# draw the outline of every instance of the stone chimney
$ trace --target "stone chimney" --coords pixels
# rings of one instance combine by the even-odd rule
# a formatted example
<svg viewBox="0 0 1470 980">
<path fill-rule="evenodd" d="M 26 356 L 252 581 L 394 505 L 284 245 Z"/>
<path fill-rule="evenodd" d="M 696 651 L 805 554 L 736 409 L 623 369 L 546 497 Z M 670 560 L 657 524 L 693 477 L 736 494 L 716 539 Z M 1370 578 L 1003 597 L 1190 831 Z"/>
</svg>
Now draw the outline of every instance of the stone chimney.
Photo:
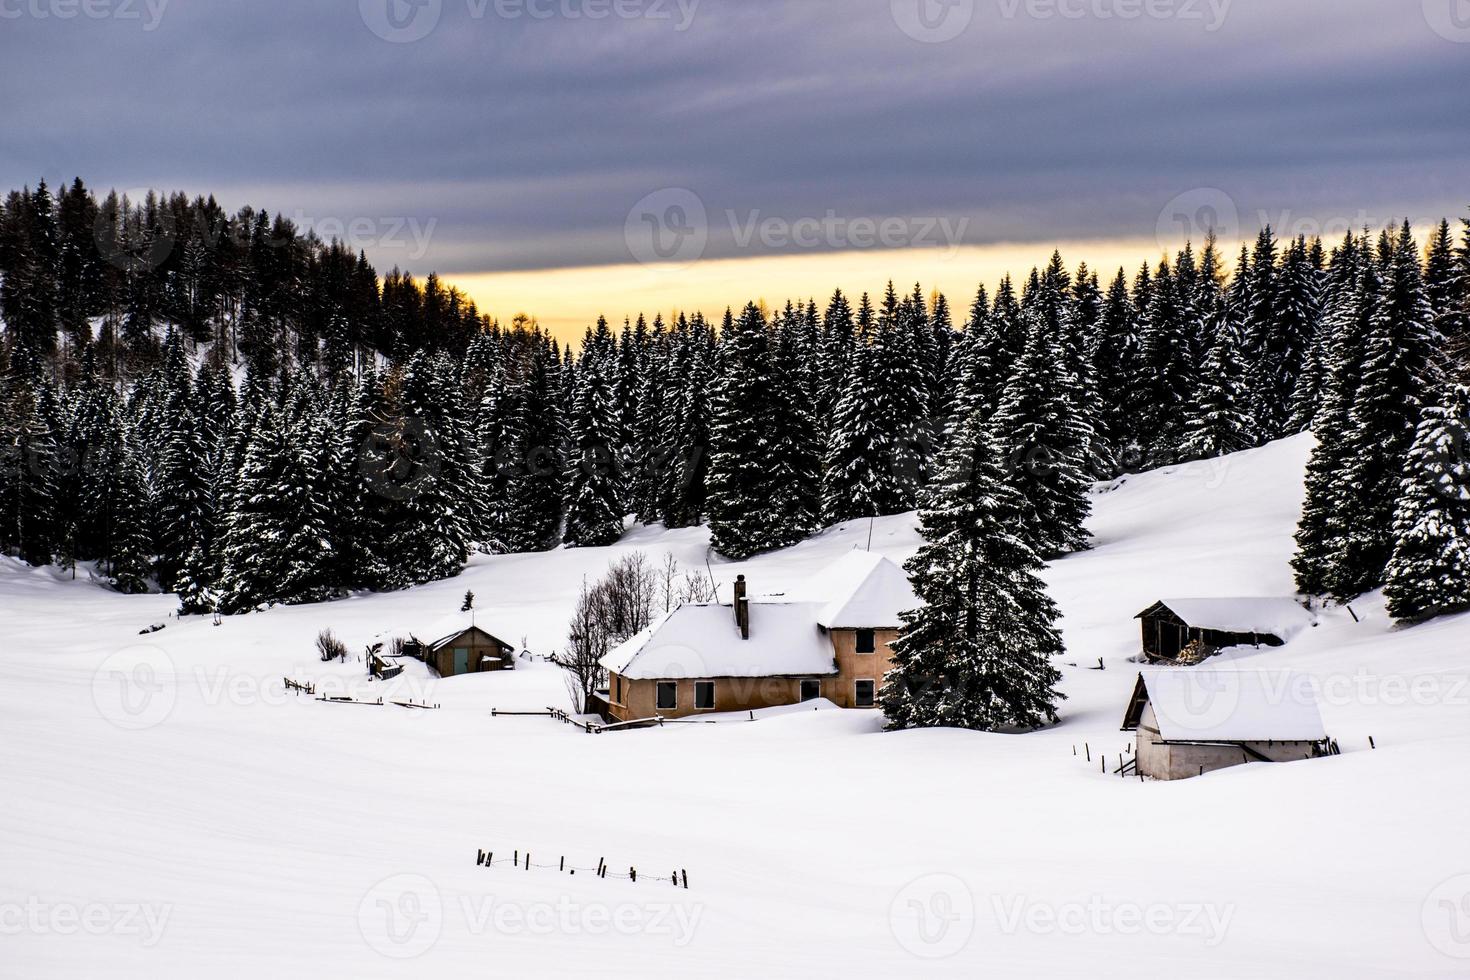
<svg viewBox="0 0 1470 980">
<path fill-rule="evenodd" d="M 740 630 L 742 639 L 749 639 L 750 631 L 749 604 L 745 577 L 743 574 L 738 576 L 734 586 L 734 609 L 737 626 Z"/>
</svg>

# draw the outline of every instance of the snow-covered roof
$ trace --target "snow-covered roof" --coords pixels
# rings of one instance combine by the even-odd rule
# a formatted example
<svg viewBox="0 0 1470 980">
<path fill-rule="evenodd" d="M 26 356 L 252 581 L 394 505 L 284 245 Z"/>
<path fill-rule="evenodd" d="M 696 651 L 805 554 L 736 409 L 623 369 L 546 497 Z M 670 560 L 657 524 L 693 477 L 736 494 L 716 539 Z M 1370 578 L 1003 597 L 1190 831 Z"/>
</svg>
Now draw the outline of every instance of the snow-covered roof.
<svg viewBox="0 0 1470 980">
<path fill-rule="evenodd" d="M 1309 675 L 1288 671 L 1159 668 L 1142 671 L 1124 725 L 1125 731 L 1138 728 L 1145 702 L 1152 705 L 1162 740 L 1173 742 L 1317 741 L 1327 738 L 1318 705 L 1316 682 Z"/>
<path fill-rule="evenodd" d="M 610 671 L 630 679 L 657 679 L 833 675 L 836 671 L 832 643 L 816 627 L 817 604 L 800 602 L 782 603 L 753 600 L 749 603 L 751 636 L 748 640 L 742 638 L 731 606 L 712 604 L 684 605 L 656 620 L 650 627 L 610 652 L 600 663 Z"/>
<path fill-rule="evenodd" d="M 922 603 L 913 591 L 908 575 L 896 564 L 883 556 L 861 551 L 851 551 L 820 572 L 813 586 L 826 600 L 815 620 L 826 629 L 853 629 L 896 628 L 901 625 L 900 613 L 918 608 Z"/>
<path fill-rule="evenodd" d="M 1236 597 L 1232 598 L 1187 598 L 1165 599 L 1155 605 L 1163 605 L 1192 627 L 1226 632 L 1267 634 L 1276 636 L 1284 641 L 1316 623 L 1316 617 L 1294 599 L 1283 597 Z M 1156 607 L 1139 614 L 1140 618 Z"/>
</svg>

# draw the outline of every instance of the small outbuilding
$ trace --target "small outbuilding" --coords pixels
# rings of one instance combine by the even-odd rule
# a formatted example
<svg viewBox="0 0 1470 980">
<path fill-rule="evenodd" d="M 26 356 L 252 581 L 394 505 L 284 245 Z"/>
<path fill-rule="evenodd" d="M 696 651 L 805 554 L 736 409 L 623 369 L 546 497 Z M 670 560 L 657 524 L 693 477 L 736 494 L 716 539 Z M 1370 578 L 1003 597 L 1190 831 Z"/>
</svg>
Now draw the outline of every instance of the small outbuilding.
<svg viewBox="0 0 1470 980">
<path fill-rule="evenodd" d="M 422 644 L 416 654 L 442 677 L 458 676 L 463 674 L 516 669 L 515 647 L 476 626 L 468 626 L 428 644 Z"/>
<path fill-rule="evenodd" d="M 1282 646 L 1299 632 L 1316 625 L 1316 617 L 1294 599 L 1279 597 L 1240 597 L 1236 598 L 1198 598 L 1161 600 L 1135 616 L 1141 623 L 1143 656 L 1151 663 L 1186 664 L 1197 663 L 1227 648 L 1242 646 Z"/>
<path fill-rule="evenodd" d="M 1328 754 L 1330 745 L 1319 710 L 1316 684 L 1310 676 L 1286 671 L 1235 671 L 1204 669 L 1151 669 L 1140 672 L 1123 724 L 1123 731 L 1136 732 L 1136 767 L 1143 776 L 1163 780 L 1181 779 L 1245 763 L 1297 761 Z"/>
</svg>

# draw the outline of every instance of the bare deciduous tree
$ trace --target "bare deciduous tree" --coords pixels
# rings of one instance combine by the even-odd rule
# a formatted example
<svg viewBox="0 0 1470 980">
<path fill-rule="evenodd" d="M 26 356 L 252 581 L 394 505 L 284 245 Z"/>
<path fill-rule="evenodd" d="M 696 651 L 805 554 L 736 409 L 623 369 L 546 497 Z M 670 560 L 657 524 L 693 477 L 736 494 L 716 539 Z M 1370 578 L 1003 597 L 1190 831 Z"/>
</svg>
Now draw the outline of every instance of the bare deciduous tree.
<svg viewBox="0 0 1470 980">
<path fill-rule="evenodd" d="M 612 645 L 607 629 L 606 611 L 602 585 L 590 586 L 584 581 L 569 630 L 567 651 L 557 658 L 557 662 L 566 672 L 566 686 L 575 711 L 585 713 L 591 711 L 591 698 L 606 682 L 606 672 L 600 662 Z"/>
<path fill-rule="evenodd" d="M 656 569 L 645 553 L 637 552 L 613 561 L 605 578 L 592 586 L 584 582 L 570 626 L 566 653 L 556 659 L 567 672 L 567 689 L 577 711 L 588 711 L 592 696 L 607 683 L 606 672 L 599 663 L 613 647 L 646 629 L 652 622 L 661 598 L 666 612 L 688 599 L 692 578 L 688 575 L 682 588 L 675 588 L 678 563 L 669 558 L 660 569 Z"/>
</svg>

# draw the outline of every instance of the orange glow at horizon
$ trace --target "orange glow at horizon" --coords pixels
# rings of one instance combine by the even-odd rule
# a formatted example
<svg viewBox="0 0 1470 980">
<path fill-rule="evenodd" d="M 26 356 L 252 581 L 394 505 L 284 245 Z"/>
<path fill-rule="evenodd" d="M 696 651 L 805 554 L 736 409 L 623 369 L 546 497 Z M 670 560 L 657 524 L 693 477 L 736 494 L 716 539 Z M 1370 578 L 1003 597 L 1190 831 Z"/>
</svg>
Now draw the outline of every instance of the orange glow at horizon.
<svg viewBox="0 0 1470 980">
<path fill-rule="evenodd" d="M 928 296 L 936 289 L 946 294 L 957 328 L 962 326 L 977 287 L 982 283 L 992 292 L 1007 272 L 1020 285 L 1033 266 L 1042 267 L 1057 248 L 1072 273 L 1084 260 L 1105 290 L 1121 266 L 1130 281 L 1144 262 L 1154 265 L 1167 253 L 1171 261 L 1183 242 L 1165 248 L 1152 238 L 1070 242 L 1058 245 L 1012 244 L 914 249 L 845 251 L 713 259 L 674 268 L 629 264 L 467 274 L 444 277 L 474 300 L 478 308 L 508 326 L 515 313 L 529 314 L 561 341 L 576 343 L 601 314 L 616 328 L 641 313 L 651 321 L 656 314 L 700 311 L 717 322 L 727 306 L 737 310 L 747 302 L 763 300 L 774 309 L 790 301 L 814 299 L 822 310 L 835 288 L 841 288 L 855 306 L 864 290 L 877 298 L 892 278 L 901 294 L 909 292 L 919 282 Z M 1217 244 L 1224 267 L 1231 268 L 1240 243 L 1222 241 Z"/>
</svg>

